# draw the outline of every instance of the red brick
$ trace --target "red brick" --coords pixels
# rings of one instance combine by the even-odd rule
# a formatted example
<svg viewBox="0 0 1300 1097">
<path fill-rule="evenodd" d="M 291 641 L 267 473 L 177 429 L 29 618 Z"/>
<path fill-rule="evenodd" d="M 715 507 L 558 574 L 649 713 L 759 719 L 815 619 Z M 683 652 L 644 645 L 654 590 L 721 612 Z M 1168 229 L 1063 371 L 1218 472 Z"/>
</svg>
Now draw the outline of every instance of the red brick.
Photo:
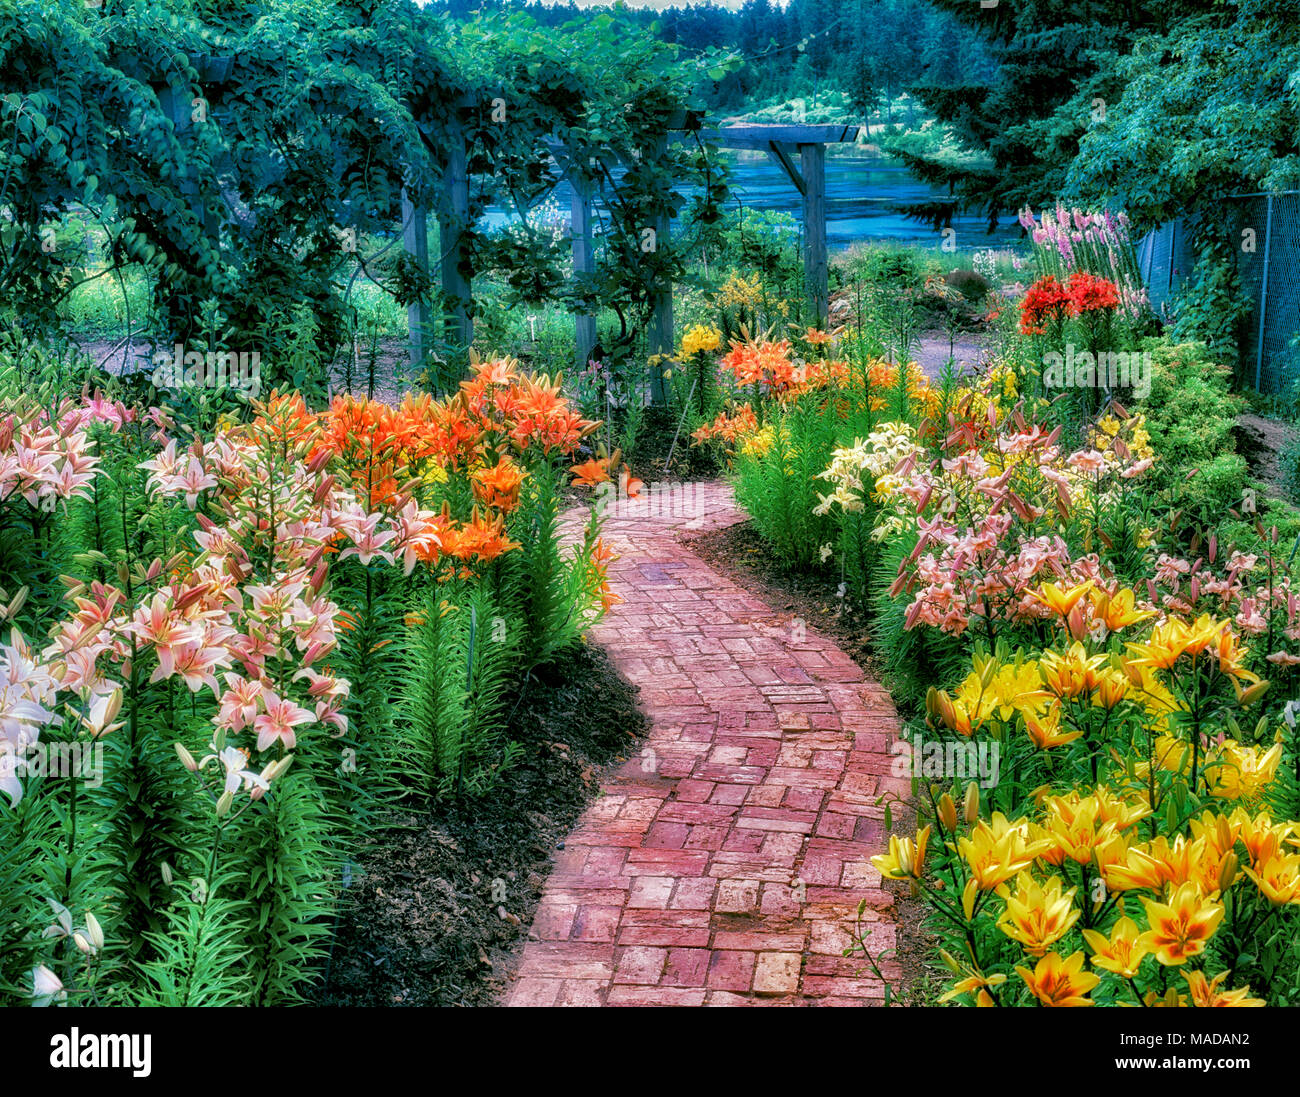
<svg viewBox="0 0 1300 1097">
<path fill-rule="evenodd" d="M 673 909 L 707 910 L 711 909 L 718 882 L 712 877 L 698 877 L 680 880 L 669 905 Z"/>
<path fill-rule="evenodd" d="M 708 973 L 707 984 L 710 988 L 741 992 L 749 990 L 752 986 L 756 955 L 753 951 L 712 951 Z"/>
<path fill-rule="evenodd" d="M 573 939 L 592 942 L 614 942 L 623 907 L 582 906 L 577 910 L 571 935 Z"/>
<path fill-rule="evenodd" d="M 799 986 L 802 957 L 799 953 L 775 952 L 765 952 L 758 955 L 755 970 L 753 987 L 756 994 L 790 994 L 798 991 Z"/>
<path fill-rule="evenodd" d="M 640 692 L 652 728 L 645 755 L 635 745 L 558 852 L 507 1002 L 520 1005 L 709 1005 L 881 1004 L 884 987 L 858 957 L 843 958 L 858 902 L 866 900 L 873 945 L 896 946 L 895 894 L 883 886 L 869 860 L 886 844 L 879 795 L 890 790 L 906 798 L 911 789 L 890 775 L 899 721 L 883 687 L 867 680 L 851 658 L 815 630 L 795 645 L 787 619 L 712 570 L 674 537 L 677 529 L 719 529 L 740 518 L 725 485 L 701 484 L 695 489 L 702 508 L 694 518 L 633 506 L 606 519 L 605 537 L 621 556 L 610 565 L 610 583 L 624 602 L 591 632 Z M 563 520 L 567 543 L 579 540 L 586 514 L 575 511 Z M 891 979 L 898 963 L 883 965 Z"/>
<path fill-rule="evenodd" d="M 628 908 L 641 908 L 664 909 L 668 904 L 675 882 L 672 877 L 658 876 L 638 876 L 633 879 L 628 901 Z"/>
<path fill-rule="evenodd" d="M 618 966 L 612 980 L 616 984 L 635 984 L 656 985 L 662 976 L 668 953 L 666 948 L 644 947 L 625 948 L 618 962 Z"/>
<path fill-rule="evenodd" d="M 577 908 L 574 904 L 542 904 L 534 918 L 533 931 L 540 940 L 564 940 L 569 939 L 574 922 Z"/>
<path fill-rule="evenodd" d="M 668 960 L 660 986 L 704 987 L 711 954 L 709 948 L 670 948 Z"/>
<path fill-rule="evenodd" d="M 760 881 L 751 879 L 722 879 L 719 884 L 714 904 L 714 910 L 719 913 L 748 913 L 757 910 L 760 898 Z"/>
</svg>

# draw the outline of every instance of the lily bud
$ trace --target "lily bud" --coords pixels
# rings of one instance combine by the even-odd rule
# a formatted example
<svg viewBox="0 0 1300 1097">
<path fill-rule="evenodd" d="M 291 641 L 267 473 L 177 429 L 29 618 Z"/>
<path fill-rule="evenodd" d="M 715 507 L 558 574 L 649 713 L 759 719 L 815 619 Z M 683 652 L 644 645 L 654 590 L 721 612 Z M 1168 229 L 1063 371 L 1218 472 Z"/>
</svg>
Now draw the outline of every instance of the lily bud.
<svg viewBox="0 0 1300 1097">
<path fill-rule="evenodd" d="M 1234 843 L 1231 827 L 1226 817 L 1220 815 L 1217 820 L 1216 827 L 1216 835 L 1217 843 L 1221 849 L 1228 851 L 1232 850 Z"/>
<path fill-rule="evenodd" d="M 960 974 L 961 970 L 960 966 L 954 957 L 944 949 L 940 948 L 939 952 L 941 959 L 947 968 L 954 974 Z"/>
<path fill-rule="evenodd" d="M 88 912 L 85 917 L 87 933 L 91 944 L 97 949 L 103 949 L 105 942 L 104 934 L 101 927 L 94 915 Z"/>
<path fill-rule="evenodd" d="M 225 791 L 217 801 L 215 807 L 215 813 L 218 819 L 224 817 L 230 810 L 233 803 L 233 793 L 230 791 Z"/>
<path fill-rule="evenodd" d="M 978 893 L 978 890 L 974 876 L 968 882 L 963 892 L 962 899 L 962 907 L 966 920 L 969 921 L 973 918 L 974 907 Z"/>
<path fill-rule="evenodd" d="M 73 940 L 75 945 L 83 954 L 90 955 L 94 950 L 92 946 L 85 936 L 79 932 L 73 933 Z"/>
<path fill-rule="evenodd" d="M 180 743 L 176 742 L 174 746 L 177 754 L 186 770 L 190 772 L 197 772 L 199 767 L 197 762 L 189 751 Z"/>
<path fill-rule="evenodd" d="M 970 781 L 966 787 L 964 802 L 964 817 L 967 824 L 972 825 L 978 821 L 980 805 L 980 792 L 976 781 Z"/>
<path fill-rule="evenodd" d="M 161 873 L 163 880 L 165 886 L 171 886 L 174 878 L 172 870 L 168 862 L 164 861 L 161 865 Z"/>
<path fill-rule="evenodd" d="M 1071 610 L 1066 619 L 1067 628 L 1073 640 L 1081 642 L 1086 638 L 1088 631 L 1084 608 L 1084 604 L 1080 602 Z"/>
<path fill-rule="evenodd" d="M 1218 885 L 1220 892 L 1226 892 L 1235 881 L 1238 873 L 1239 862 L 1235 852 L 1229 850 L 1221 863 L 1218 879 Z"/>
<path fill-rule="evenodd" d="M 956 807 L 952 797 L 945 792 L 938 802 L 938 818 L 945 830 L 951 833 L 956 830 L 958 820 Z"/>
</svg>

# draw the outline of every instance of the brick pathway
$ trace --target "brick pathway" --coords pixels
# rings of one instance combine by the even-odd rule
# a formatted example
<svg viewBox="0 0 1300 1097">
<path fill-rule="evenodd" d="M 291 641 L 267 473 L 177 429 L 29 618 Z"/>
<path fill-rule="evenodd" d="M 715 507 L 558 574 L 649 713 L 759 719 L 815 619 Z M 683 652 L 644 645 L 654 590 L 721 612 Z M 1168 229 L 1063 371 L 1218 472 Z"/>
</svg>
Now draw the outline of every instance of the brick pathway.
<svg viewBox="0 0 1300 1097">
<path fill-rule="evenodd" d="M 664 515 L 662 501 L 646 499 L 607 519 L 604 538 L 621 557 L 611 567 L 611 584 L 624 600 L 592 633 L 636 686 L 653 727 L 643 750 L 613 774 L 556 857 L 506 1005 L 737 1004 L 873 1005 L 883 999 L 883 987 L 862 958 L 843 958 L 858 902 L 867 900 L 873 953 L 894 946 L 893 899 L 868 861 L 886 842 L 878 796 L 888 787 L 905 796 L 908 782 L 889 777 L 897 718 L 888 696 L 830 641 L 777 613 L 713 570 L 679 541 L 678 535 L 724 527 L 743 519 L 724 484 L 696 485 L 692 517 Z M 881 967 L 892 981 L 898 974 L 892 960 Z"/>
</svg>

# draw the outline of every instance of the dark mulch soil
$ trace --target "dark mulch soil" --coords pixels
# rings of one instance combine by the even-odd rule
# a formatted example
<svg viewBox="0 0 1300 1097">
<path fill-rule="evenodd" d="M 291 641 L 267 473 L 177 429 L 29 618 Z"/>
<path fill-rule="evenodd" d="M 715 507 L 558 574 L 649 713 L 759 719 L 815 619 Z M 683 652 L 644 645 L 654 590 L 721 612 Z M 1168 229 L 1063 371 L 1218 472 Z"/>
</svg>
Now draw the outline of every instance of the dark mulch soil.
<svg viewBox="0 0 1300 1097">
<path fill-rule="evenodd" d="M 880 668 L 869 646 L 869 620 L 864 615 L 842 605 L 837 595 L 838 579 L 834 573 L 792 571 L 776 558 L 749 521 L 690 539 L 690 548 L 714 567 L 779 612 L 787 612 L 800 617 L 852 657 L 869 677 L 878 678 Z M 895 912 L 899 928 L 897 958 L 902 970 L 902 985 L 893 987 L 895 996 L 905 1004 L 934 1004 L 938 980 L 925 958 L 933 956 L 938 941 L 924 927 L 926 907 L 922 899 L 909 895 L 905 884 L 889 884 L 897 893 Z M 893 823 L 895 832 L 905 833 L 916 824 L 913 811 L 895 811 Z M 867 937 L 866 946 L 874 953 L 878 947 Z"/>
<path fill-rule="evenodd" d="M 344 891 L 344 906 L 326 979 L 314 998 L 317 1004 L 333 1006 L 490 1005 L 497 1001 L 529 930 L 554 853 L 600 787 L 603 770 L 634 752 L 647 727 L 637 704 L 637 692 L 598 649 L 586 647 L 530 685 L 511 721 L 510 738 L 524 745 L 523 760 L 503 776 L 497 788 L 480 800 L 435 805 L 430 814 L 404 816 L 372 831 L 358 849 L 352 885 Z"/>
</svg>

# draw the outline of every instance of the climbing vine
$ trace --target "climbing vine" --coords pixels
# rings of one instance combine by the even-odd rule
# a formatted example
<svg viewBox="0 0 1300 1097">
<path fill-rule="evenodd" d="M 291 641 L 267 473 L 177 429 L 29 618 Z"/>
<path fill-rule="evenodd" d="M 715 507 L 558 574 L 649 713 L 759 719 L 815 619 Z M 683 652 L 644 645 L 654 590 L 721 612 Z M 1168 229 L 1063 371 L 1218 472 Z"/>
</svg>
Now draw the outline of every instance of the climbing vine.
<svg viewBox="0 0 1300 1097">
<path fill-rule="evenodd" d="M 518 300 L 556 300 L 584 310 L 613 309 L 624 341 L 646 324 L 655 288 L 679 274 L 695 235 L 716 221 L 726 182 L 690 108 L 701 82 L 725 75 L 732 61 L 713 52 L 685 63 L 673 48 L 646 38 L 628 40 L 610 16 L 544 35 L 524 16 L 453 24 L 407 0 L 267 0 L 236 6 L 205 0 L 102 0 L 14 0 L 15 14 L 0 24 L 0 286 L 4 321 L 37 333 L 59 328 L 72 290 L 90 278 L 116 278 L 132 264 L 144 269 L 153 291 L 152 316 L 129 318 L 127 334 L 263 354 L 265 382 L 321 391 L 324 363 L 348 337 L 348 304 L 341 285 L 360 270 L 405 304 L 426 296 L 447 308 L 433 287 L 441 256 L 431 253 L 428 272 L 407 261 L 377 263 L 402 227 L 403 196 L 452 220 L 445 199 L 456 142 L 464 141 L 470 200 L 455 222 L 464 277 L 497 270 Z M 495 202 L 526 212 L 568 174 L 594 188 L 602 241 L 595 272 L 569 277 L 548 241 L 526 233 L 504 241 L 481 228 L 483 209 Z M 85 244 L 87 223 L 102 244 L 97 258 Z M 675 216 L 674 240 L 654 227 Z"/>
</svg>

